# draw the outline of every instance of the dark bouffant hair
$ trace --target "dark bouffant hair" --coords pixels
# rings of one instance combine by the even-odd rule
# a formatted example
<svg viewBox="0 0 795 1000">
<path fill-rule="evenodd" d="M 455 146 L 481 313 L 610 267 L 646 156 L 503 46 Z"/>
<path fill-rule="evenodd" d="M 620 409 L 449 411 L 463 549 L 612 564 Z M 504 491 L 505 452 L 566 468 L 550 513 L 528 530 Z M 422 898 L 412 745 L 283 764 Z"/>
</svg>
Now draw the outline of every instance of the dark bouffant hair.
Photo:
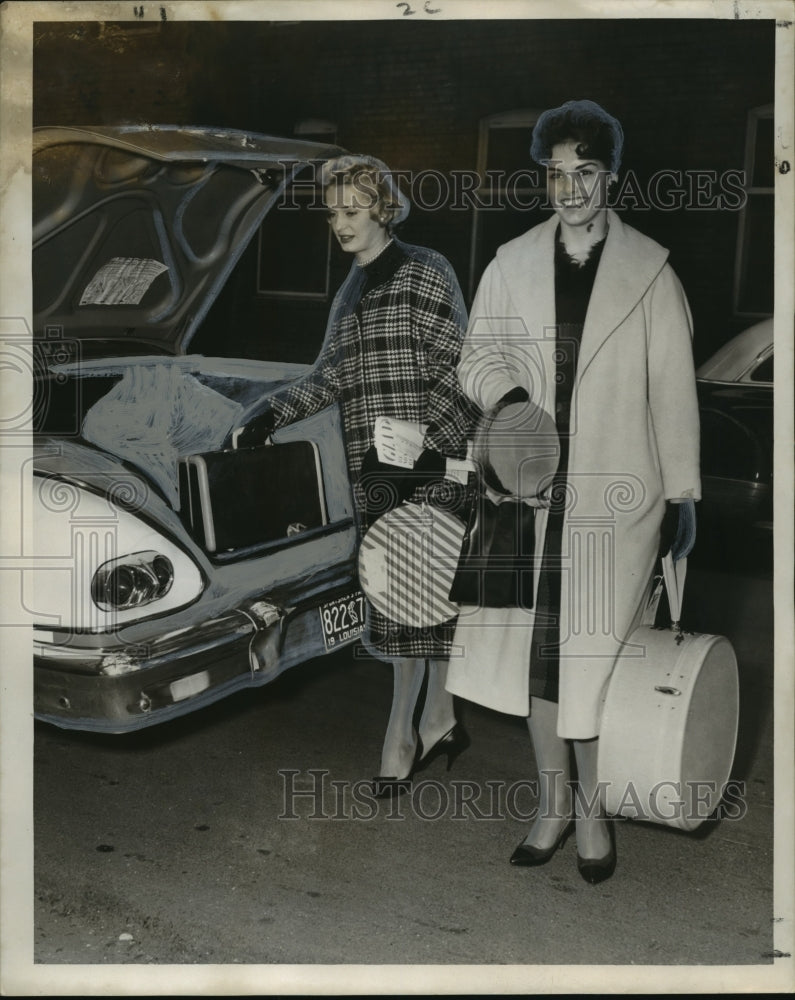
<svg viewBox="0 0 795 1000">
<path fill-rule="evenodd" d="M 552 149 L 556 144 L 572 140 L 576 142 L 578 156 L 602 161 L 614 174 L 619 169 L 623 147 L 623 131 L 620 123 L 596 103 L 588 100 L 567 101 L 562 106 L 543 112 L 534 127 L 530 152 L 532 158 L 539 164 L 545 164 L 552 156 Z"/>
</svg>

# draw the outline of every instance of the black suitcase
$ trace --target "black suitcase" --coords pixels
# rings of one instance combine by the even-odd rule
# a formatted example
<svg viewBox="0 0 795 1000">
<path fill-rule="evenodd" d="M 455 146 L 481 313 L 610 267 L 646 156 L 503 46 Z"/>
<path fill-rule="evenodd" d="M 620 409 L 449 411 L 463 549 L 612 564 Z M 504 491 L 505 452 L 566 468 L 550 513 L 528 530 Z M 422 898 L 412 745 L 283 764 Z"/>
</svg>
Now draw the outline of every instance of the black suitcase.
<svg viewBox="0 0 795 1000">
<path fill-rule="evenodd" d="M 317 446 L 312 442 L 304 440 L 194 455 L 182 459 L 179 464 L 180 514 L 196 541 L 209 553 L 220 556 L 253 551 L 324 525 L 327 519 L 324 501 L 321 468 Z"/>
</svg>

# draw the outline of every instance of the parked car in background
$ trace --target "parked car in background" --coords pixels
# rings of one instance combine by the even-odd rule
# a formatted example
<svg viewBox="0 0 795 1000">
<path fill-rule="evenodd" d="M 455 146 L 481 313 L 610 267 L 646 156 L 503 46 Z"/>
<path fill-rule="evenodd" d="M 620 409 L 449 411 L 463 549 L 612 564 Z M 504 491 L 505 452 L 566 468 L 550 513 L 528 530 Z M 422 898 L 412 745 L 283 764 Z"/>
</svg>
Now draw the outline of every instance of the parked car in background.
<svg viewBox="0 0 795 1000">
<path fill-rule="evenodd" d="M 699 516 L 711 522 L 744 527 L 772 535 L 773 515 L 773 371 L 774 361 L 773 318 L 757 323 L 731 339 L 696 370 L 701 422 L 702 501 Z"/>
<path fill-rule="evenodd" d="M 214 455 L 266 393 L 301 376 L 308 366 L 188 354 L 192 338 L 239 257 L 296 172 L 342 151 L 334 147 L 235 131 L 157 126 L 41 129 L 34 132 L 33 182 L 34 355 L 38 372 L 34 403 L 35 454 L 30 498 L 36 569 L 28 571 L 24 586 L 34 618 L 35 718 L 64 727 L 117 733 L 148 726 L 194 710 L 244 687 L 265 684 L 293 665 L 352 643 L 363 629 L 364 600 L 354 580 L 355 530 L 340 421 L 336 407 L 275 433 L 272 448 L 279 458 L 279 474 L 266 481 L 251 479 L 246 450 L 227 455 L 215 524 L 207 520 L 208 458 L 186 466 L 189 455 Z"/>
</svg>

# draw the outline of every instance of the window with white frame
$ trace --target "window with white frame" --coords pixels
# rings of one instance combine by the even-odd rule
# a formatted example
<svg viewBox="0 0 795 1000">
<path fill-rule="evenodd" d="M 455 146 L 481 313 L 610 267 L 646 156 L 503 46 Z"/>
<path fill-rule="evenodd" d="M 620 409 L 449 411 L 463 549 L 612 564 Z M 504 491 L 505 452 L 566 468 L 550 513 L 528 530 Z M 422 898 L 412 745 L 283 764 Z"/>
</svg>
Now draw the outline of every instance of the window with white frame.
<svg viewBox="0 0 795 1000">
<path fill-rule="evenodd" d="M 774 177 L 773 104 L 751 109 L 748 113 L 745 158 L 745 182 L 746 202 L 740 213 L 736 256 L 734 290 L 734 311 L 736 316 L 750 319 L 768 316 L 773 314 L 774 244 Z"/>
<path fill-rule="evenodd" d="M 314 164 L 299 174 L 296 186 L 282 202 L 273 207 L 263 221 L 259 233 L 257 279 L 257 294 L 273 298 L 306 299 L 326 299 L 329 294 L 329 267 L 331 247 L 331 231 L 324 211 L 319 203 L 319 192 L 312 187 L 310 170 L 319 170 L 319 164 Z M 321 142 L 332 145 L 336 143 L 337 126 L 329 122 L 312 120 L 299 123 L 294 130 L 294 135 L 303 140 Z"/>
<path fill-rule="evenodd" d="M 542 220 L 545 213 L 540 210 L 545 200 L 545 171 L 530 159 L 531 132 L 542 111 L 527 109 L 519 109 L 487 116 L 480 121 L 477 166 L 479 181 L 474 200 L 469 273 L 469 295 L 470 301 L 483 272 L 500 245 L 524 232 Z"/>
</svg>

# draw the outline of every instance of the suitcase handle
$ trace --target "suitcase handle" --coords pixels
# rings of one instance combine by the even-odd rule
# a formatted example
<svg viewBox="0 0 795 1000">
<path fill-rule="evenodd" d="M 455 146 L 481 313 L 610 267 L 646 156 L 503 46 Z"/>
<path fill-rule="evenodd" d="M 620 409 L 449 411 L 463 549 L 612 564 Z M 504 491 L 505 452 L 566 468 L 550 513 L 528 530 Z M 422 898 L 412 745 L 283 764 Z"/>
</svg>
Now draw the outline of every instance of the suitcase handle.
<svg viewBox="0 0 795 1000">
<path fill-rule="evenodd" d="M 642 625 L 653 626 L 655 622 L 660 599 L 664 587 L 667 595 L 672 628 L 681 634 L 682 630 L 680 623 L 681 611 L 686 570 L 686 557 L 674 562 L 669 554 L 661 558 L 662 568 L 662 575 L 654 577 L 652 591 L 641 619 Z"/>
<path fill-rule="evenodd" d="M 234 430 L 231 437 L 231 446 L 232 450 L 237 450 L 239 437 L 245 429 L 245 425 L 241 425 Z M 269 434 L 263 443 L 263 446 L 269 446 L 273 444 L 272 438 Z"/>
<path fill-rule="evenodd" d="M 663 575 L 673 627 L 681 632 L 680 620 L 687 566 L 687 560 L 685 556 L 674 563 L 670 552 L 661 558 L 662 563 Z"/>
</svg>

